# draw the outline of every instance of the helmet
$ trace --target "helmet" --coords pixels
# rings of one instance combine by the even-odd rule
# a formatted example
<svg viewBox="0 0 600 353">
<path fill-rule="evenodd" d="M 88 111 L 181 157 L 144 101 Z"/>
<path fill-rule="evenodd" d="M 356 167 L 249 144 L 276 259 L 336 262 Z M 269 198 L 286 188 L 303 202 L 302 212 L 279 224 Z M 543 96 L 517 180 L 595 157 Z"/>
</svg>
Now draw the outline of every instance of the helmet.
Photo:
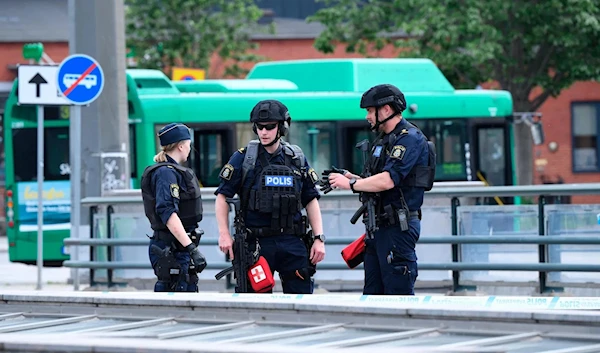
<svg viewBox="0 0 600 353">
<path fill-rule="evenodd" d="M 406 108 L 406 101 L 404 95 L 396 86 L 389 84 L 381 84 L 373 87 L 366 91 L 363 95 L 360 102 L 360 107 L 363 108 L 373 107 L 378 108 L 388 104 L 398 113 L 403 112 Z"/>
<path fill-rule="evenodd" d="M 286 135 L 289 129 L 289 125 L 291 122 L 291 118 L 287 107 L 279 101 L 275 100 L 262 100 L 255 105 L 250 114 L 250 123 L 277 121 L 280 122 L 279 130 L 282 136 Z M 255 125 L 253 127 L 254 132 L 257 133 Z"/>
</svg>

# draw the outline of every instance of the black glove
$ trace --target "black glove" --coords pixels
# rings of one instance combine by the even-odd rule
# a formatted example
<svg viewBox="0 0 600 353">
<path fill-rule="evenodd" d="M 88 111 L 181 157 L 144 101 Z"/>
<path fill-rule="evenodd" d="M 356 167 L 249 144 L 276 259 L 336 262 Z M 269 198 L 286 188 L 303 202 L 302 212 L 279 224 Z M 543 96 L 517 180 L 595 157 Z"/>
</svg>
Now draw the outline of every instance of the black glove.
<svg viewBox="0 0 600 353">
<path fill-rule="evenodd" d="M 347 171 L 348 170 L 338 168 L 337 169 L 333 164 L 331 169 L 327 169 L 322 172 L 322 179 L 317 183 L 321 186 L 320 191 L 324 192 L 324 194 L 326 194 L 332 191 L 332 188 L 329 182 L 329 174 L 334 173 L 338 173 L 344 175 Z"/>
<path fill-rule="evenodd" d="M 207 265 L 205 257 L 202 255 L 200 251 L 194 243 L 190 243 L 189 245 L 185 247 L 188 252 L 190 253 L 192 260 L 194 266 L 195 266 L 197 273 L 201 272 L 205 269 Z"/>
</svg>

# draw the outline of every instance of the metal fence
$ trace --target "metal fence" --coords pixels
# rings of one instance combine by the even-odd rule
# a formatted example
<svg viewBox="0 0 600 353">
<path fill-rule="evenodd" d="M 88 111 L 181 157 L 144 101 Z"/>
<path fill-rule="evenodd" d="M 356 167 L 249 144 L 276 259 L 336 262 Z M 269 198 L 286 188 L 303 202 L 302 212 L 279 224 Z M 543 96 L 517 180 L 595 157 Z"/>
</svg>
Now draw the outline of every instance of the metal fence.
<svg viewBox="0 0 600 353">
<path fill-rule="evenodd" d="M 600 194 L 600 184 L 561 184 L 550 185 L 495 187 L 436 187 L 427 193 L 423 213 L 422 230 L 417 249 L 419 260 L 419 280 L 450 280 L 454 291 L 473 289 L 476 283 L 511 282 L 536 282 L 539 292 L 558 291 L 565 285 L 576 282 L 600 282 L 600 227 L 599 223 L 600 205 L 546 205 L 548 196 Z M 64 263 L 65 267 L 90 269 L 90 283 L 95 283 L 95 275 L 104 270 L 107 285 L 115 285 L 115 273 L 119 278 L 138 277 L 143 271 L 149 277 L 153 276 L 147 257 L 148 240 L 142 233 L 149 234 L 150 230 L 144 215 L 139 191 L 130 191 L 114 196 L 84 199 L 81 203 L 90 209 L 90 238 L 66 239 L 64 244 L 69 247 L 89 247 L 88 259 L 75 258 Z M 328 258 L 318 265 L 317 280 L 361 281 L 363 275 L 360 269 L 349 270 L 339 255 L 339 250 L 363 233 L 362 224 L 351 225 L 348 220 L 359 205 L 356 195 L 341 190 L 323 196 L 321 200 L 327 243 Z M 209 265 L 201 277 L 209 277 L 229 265 L 217 248 L 216 223 L 214 219 L 214 197 L 211 190 L 204 190 L 204 219 L 200 226 L 206 231 L 201 243 Z M 475 199 L 494 196 L 537 196 L 537 205 L 501 206 L 475 205 Z"/>
</svg>

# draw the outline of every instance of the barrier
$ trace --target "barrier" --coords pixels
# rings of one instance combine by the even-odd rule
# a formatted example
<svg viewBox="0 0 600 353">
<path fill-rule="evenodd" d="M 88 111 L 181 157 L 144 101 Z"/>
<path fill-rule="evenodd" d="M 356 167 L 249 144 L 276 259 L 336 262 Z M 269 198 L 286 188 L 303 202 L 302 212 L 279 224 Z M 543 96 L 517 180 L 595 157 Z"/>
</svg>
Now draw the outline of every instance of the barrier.
<svg viewBox="0 0 600 353">
<path fill-rule="evenodd" d="M 568 184 L 494 187 L 436 187 L 426 194 L 426 202 L 433 199 L 450 201 L 450 210 L 449 215 L 451 226 L 450 234 L 422 234 L 419 245 L 426 244 L 449 245 L 451 257 L 449 262 L 437 262 L 419 261 L 419 270 L 429 270 L 452 271 L 452 290 L 476 289 L 474 286 L 465 286 L 460 281 L 461 271 L 531 271 L 538 272 L 537 281 L 540 293 L 552 291 L 561 291 L 562 287 L 551 287 L 547 285 L 548 272 L 600 272 L 600 264 L 547 263 L 552 254 L 548 252 L 550 246 L 579 245 L 600 245 L 600 237 L 595 236 L 596 230 L 592 229 L 587 236 L 546 236 L 548 232 L 548 215 L 546 211 L 546 197 L 553 196 L 583 194 L 600 194 L 600 183 L 592 184 Z M 89 268 L 92 276 L 94 270 L 107 270 L 108 285 L 113 285 L 112 270 L 123 269 L 150 269 L 149 262 L 114 261 L 112 257 L 112 247 L 147 245 L 148 239 L 112 239 L 111 232 L 114 226 L 114 208 L 125 204 L 141 206 L 141 200 L 138 191 L 128 191 L 117 195 L 99 198 L 90 198 L 82 200 L 82 204 L 90 207 L 90 224 L 96 224 L 90 228 L 90 239 L 65 239 L 65 246 L 90 246 L 90 261 L 65 261 L 64 266 L 74 268 Z M 497 196 L 527 196 L 538 196 L 537 206 L 485 206 L 509 211 L 513 207 L 515 213 L 537 211 L 533 214 L 537 219 L 537 234 L 529 234 L 525 236 L 503 235 L 485 236 L 461 233 L 461 220 L 459 210 L 469 207 L 474 210 L 481 206 L 460 206 L 473 198 Z M 501 262 L 496 263 L 482 262 L 464 262 L 461 247 L 470 244 L 524 244 L 537 245 L 537 263 Z M 358 205 L 357 196 L 348 191 L 336 191 L 324 196 L 321 200 L 328 217 L 338 221 L 324 222 L 329 226 L 338 229 L 341 234 L 360 234 L 362 223 L 350 230 L 340 228 L 348 226 L 341 221 L 347 221 Z M 106 239 L 95 239 L 95 228 L 99 227 L 102 219 L 93 217 L 100 208 L 104 209 Z M 339 256 L 335 252 L 336 262 L 319 264 L 318 269 L 344 271 L 348 269 Z M 351 242 L 354 238 L 328 237 L 327 246 L 344 246 Z M 93 258 L 93 247 L 107 247 L 106 261 L 98 261 Z M 208 270 L 222 269 L 230 265 L 222 260 L 208 261 Z M 208 206 L 214 205 L 213 190 L 203 190 L 205 200 Z M 211 246 L 217 245 L 216 239 L 202 239 L 201 244 Z M 214 223 L 206 223 L 206 216 L 201 228 L 215 227 Z M 210 215 L 211 207 L 205 207 L 205 213 Z M 144 214 L 135 214 L 142 219 Z M 424 210 L 424 220 L 428 217 Z"/>
</svg>

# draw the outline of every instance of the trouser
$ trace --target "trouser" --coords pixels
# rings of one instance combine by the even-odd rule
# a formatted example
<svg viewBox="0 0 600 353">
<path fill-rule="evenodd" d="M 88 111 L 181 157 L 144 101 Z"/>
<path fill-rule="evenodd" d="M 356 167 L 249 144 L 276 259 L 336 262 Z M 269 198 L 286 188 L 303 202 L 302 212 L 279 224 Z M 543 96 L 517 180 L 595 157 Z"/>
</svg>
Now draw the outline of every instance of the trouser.
<svg viewBox="0 0 600 353">
<path fill-rule="evenodd" d="M 311 275 L 306 275 L 306 270 L 309 266 L 309 257 L 306 246 L 300 237 L 293 235 L 276 235 L 267 237 L 259 237 L 258 240 L 260 247 L 260 255 L 263 256 L 268 263 L 273 274 L 276 270 L 280 275 L 283 291 L 285 294 L 312 294 L 314 287 L 314 281 Z M 254 239 L 249 242 L 249 251 L 255 251 Z M 249 285 L 249 292 L 253 292 L 252 288 Z"/>
<path fill-rule="evenodd" d="M 399 225 L 393 226 L 380 227 L 374 234 L 374 239 L 366 239 L 366 250 L 364 260 L 365 281 L 363 294 L 376 295 L 380 294 L 393 295 L 414 295 L 414 285 L 418 276 L 417 258 L 414 250 L 419 237 L 420 229 L 420 222 L 418 218 L 410 217 L 408 230 L 403 232 Z"/>
</svg>

